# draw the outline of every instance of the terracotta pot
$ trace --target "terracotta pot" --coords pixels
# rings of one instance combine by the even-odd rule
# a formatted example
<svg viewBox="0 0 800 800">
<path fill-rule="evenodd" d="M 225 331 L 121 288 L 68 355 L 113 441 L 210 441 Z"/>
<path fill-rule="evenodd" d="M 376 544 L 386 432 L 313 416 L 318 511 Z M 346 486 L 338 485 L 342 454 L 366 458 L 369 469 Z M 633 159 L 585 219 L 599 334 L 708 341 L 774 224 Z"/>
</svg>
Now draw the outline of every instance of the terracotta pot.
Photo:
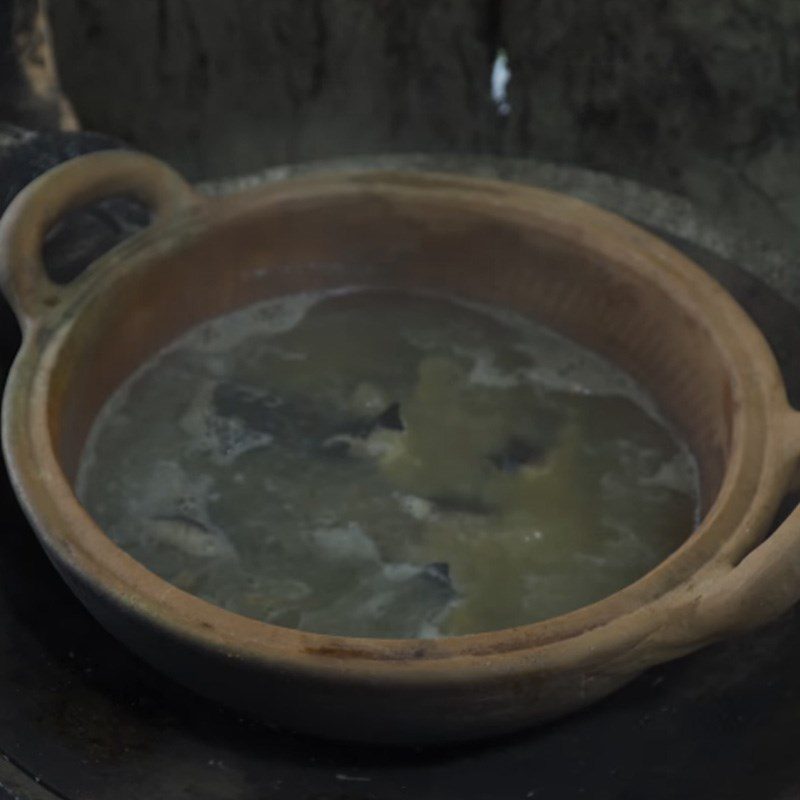
<svg viewBox="0 0 800 800">
<path fill-rule="evenodd" d="M 25 334 L 5 392 L 3 413 L 3 444 L 14 486 L 48 555 L 75 592 L 108 629 L 152 664 L 202 693 L 272 722 L 328 737 L 388 742 L 443 742 L 506 732 L 568 712 L 611 692 L 647 668 L 777 616 L 800 596 L 800 511 L 795 511 L 764 541 L 779 502 L 798 475 L 800 414 L 790 409 L 776 363 L 759 331 L 725 291 L 685 257 L 645 231 L 573 198 L 511 184 L 431 174 L 367 173 L 302 179 L 214 201 L 201 198 L 169 168 L 151 158 L 126 152 L 105 152 L 74 159 L 39 178 L 17 197 L 0 223 L 0 249 L 4 286 Z M 146 358 L 192 325 L 244 305 L 283 293 L 353 284 L 434 289 L 505 306 L 537 317 L 616 361 L 643 383 L 686 437 L 702 468 L 703 523 L 674 554 L 639 581 L 591 606 L 530 626 L 438 640 L 354 639 L 301 632 L 269 625 L 215 607 L 164 582 L 116 546 L 75 499 L 72 484 L 87 431 L 107 396 Z M 101 258 L 69 286 L 54 285 L 45 275 L 40 254 L 44 233 L 63 212 L 97 198 L 123 193 L 137 196 L 156 211 L 153 225 Z"/>
</svg>

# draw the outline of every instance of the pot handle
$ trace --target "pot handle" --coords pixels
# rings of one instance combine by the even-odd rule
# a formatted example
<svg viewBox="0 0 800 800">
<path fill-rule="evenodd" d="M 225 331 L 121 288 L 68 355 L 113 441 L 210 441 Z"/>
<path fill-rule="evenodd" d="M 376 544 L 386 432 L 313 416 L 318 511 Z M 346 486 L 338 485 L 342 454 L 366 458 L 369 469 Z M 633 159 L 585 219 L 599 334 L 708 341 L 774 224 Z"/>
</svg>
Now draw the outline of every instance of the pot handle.
<svg viewBox="0 0 800 800">
<path fill-rule="evenodd" d="M 724 572 L 711 577 L 706 591 L 701 590 L 699 598 L 695 601 L 692 615 L 698 624 L 696 629 L 710 642 L 731 634 L 748 630 L 771 621 L 790 609 L 800 598 L 800 505 L 788 515 L 769 537 L 756 546 L 735 565 L 726 564 L 722 568 Z M 786 452 L 793 470 L 793 481 L 788 488 L 800 488 L 800 411 L 789 410 L 783 430 Z"/>
<path fill-rule="evenodd" d="M 24 328 L 60 301 L 67 287 L 55 283 L 48 278 L 42 260 L 42 244 L 49 229 L 65 212 L 107 197 L 123 194 L 130 195 L 146 204 L 154 213 L 157 220 L 199 203 L 200 198 L 180 175 L 163 162 L 151 156 L 131 151 L 115 150 L 92 153 L 77 157 L 61 164 L 39 176 L 15 197 L 0 220 L 0 285 Z"/>
</svg>

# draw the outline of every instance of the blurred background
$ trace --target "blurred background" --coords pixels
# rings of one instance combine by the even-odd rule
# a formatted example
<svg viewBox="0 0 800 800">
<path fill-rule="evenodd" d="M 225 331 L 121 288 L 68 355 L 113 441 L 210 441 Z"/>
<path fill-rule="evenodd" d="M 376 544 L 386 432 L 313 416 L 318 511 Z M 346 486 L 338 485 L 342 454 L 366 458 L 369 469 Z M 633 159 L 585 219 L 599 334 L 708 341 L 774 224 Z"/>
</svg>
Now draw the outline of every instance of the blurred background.
<svg viewBox="0 0 800 800">
<path fill-rule="evenodd" d="M 163 158 L 212 192 L 319 168 L 319 162 L 456 170 L 545 185 L 615 210 L 664 236 L 721 281 L 762 327 L 782 367 L 794 403 L 800 406 L 800 268 L 800 0 L 271 0 L 0 0 L 0 211 L 34 177 L 60 161 L 96 149 L 128 145 Z M 800 727 L 800 628 L 797 611 L 767 628 L 650 672 L 605 704 L 555 725 L 472 749 L 402 755 L 312 743 L 267 732 L 184 695 L 124 650 L 95 624 L 45 561 L 0 469 L 0 502 L 6 534 L 0 542 L 0 798 L 124 800 L 147 798 L 331 800 L 385 798 L 481 800 L 516 799 L 681 800 L 796 800 L 800 795 L 796 748 Z M 118 196 L 69 213 L 48 235 L 43 251 L 50 275 L 67 280 L 102 251 L 148 222 L 146 209 Z M 5 374 L 19 343 L 16 322 L 0 299 L 0 374 Z"/>
<path fill-rule="evenodd" d="M 253 172 L 277 164 L 377 153 L 413 153 L 530 157 L 602 170 L 685 196 L 704 208 L 755 226 L 766 235 L 800 237 L 800 4 L 795 0 L 647 0 L 202 0 L 3 0 L 0 11 L 0 68 L 5 86 L 0 92 L 0 120 L 38 129 L 78 128 L 105 133 L 168 160 L 194 180 Z"/>
</svg>

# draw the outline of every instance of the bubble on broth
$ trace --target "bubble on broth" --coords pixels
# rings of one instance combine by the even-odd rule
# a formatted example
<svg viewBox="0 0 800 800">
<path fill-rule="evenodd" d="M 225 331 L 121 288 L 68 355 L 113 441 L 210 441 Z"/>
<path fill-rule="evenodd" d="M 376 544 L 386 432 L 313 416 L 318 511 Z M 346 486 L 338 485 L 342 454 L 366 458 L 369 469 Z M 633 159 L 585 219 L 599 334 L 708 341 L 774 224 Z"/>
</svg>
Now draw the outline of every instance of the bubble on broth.
<svg viewBox="0 0 800 800">
<path fill-rule="evenodd" d="M 82 456 L 76 488 L 80 500 L 115 541 L 154 572 L 183 589 L 230 610 L 280 625 L 336 635 L 425 638 L 464 634 L 530 623 L 591 603 L 636 580 L 681 544 L 697 520 L 698 472 L 690 452 L 659 414 L 651 398 L 625 373 L 589 351 L 518 313 L 453 298 L 376 289 L 349 289 L 276 298 L 209 321 L 187 332 L 142 366 L 109 398 L 94 424 Z"/>
</svg>

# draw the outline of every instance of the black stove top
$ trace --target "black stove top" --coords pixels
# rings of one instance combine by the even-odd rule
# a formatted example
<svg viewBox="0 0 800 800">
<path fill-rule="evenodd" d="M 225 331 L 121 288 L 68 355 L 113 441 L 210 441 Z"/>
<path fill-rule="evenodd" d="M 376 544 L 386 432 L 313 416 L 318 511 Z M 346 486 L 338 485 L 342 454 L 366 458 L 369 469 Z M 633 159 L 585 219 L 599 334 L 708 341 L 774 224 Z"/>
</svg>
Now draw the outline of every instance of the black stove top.
<svg viewBox="0 0 800 800">
<path fill-rule="evenodd" d="M 0 540 L 0 756 L 0 783 L 9 798 L 89 800 L 272 800 L 561 800 L 585 797 L 594 800 L 787 800 L 800 797 L 800 615 L 793 612 L 767 628 L 653 670 L 607 700 L 583 712 L 524 734 L 474 745 L 421 751 L 339 746 L 266 729 L 188 693 L 146 666 L 108 635 L 78 603 L 47 561 L 18 507 L 3 472 L 0 494 L 5 522 Z M 746 272 L 684 242 L 674 242 L 726 285 L 760 324 L 780 359 L 795 404 L 800 396 L 800 311 Z M 0 351 L 6 368 L 16 345 L 13 323 L 7 310 L 0 314 Z"/>
</svg>

